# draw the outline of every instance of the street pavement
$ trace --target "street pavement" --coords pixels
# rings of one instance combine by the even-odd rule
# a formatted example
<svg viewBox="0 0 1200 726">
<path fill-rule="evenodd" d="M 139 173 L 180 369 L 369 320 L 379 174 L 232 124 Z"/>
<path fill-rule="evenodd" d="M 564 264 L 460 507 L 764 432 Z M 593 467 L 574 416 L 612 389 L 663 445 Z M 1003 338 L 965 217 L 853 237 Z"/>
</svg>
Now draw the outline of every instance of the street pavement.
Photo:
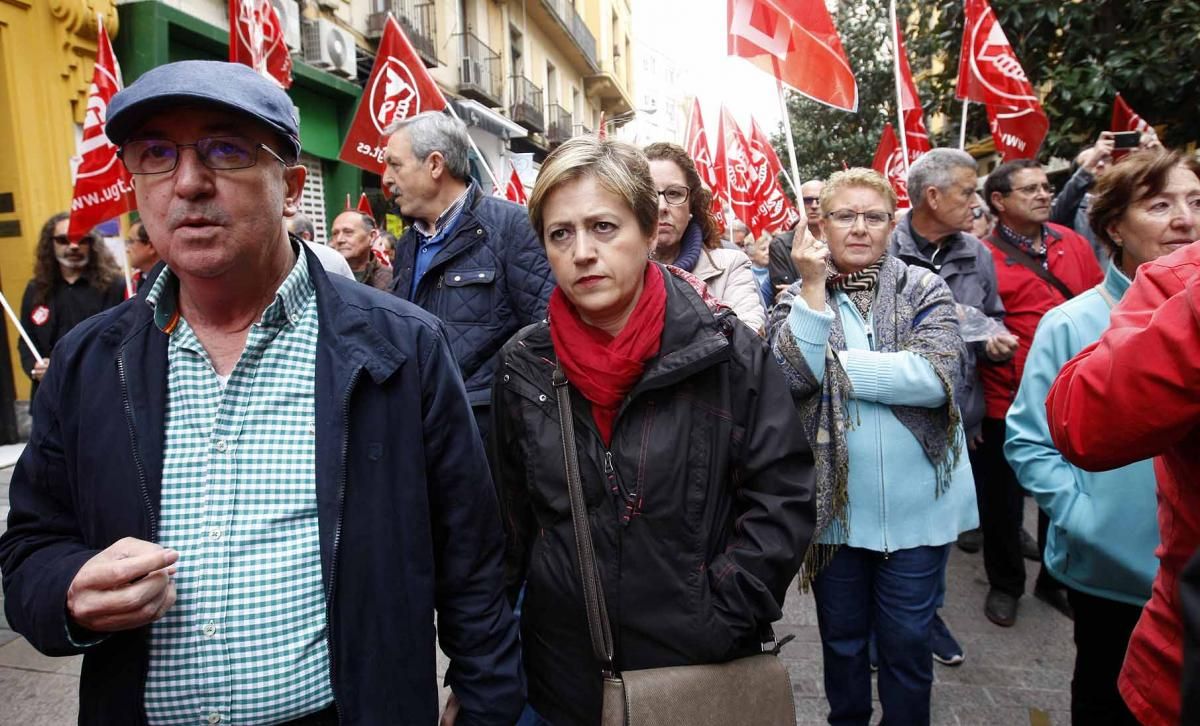
<svg viewBox="0 0 1200 726">
<path fill-rule="evenodd" d="M 967 661 L 956 668 L 936 664 L 932 703 L 932 723 L 936 726 L 1045 726 L 1069 724 L 1070 683 L 1074 652 L 1070 621 L 1031 595 L 1022 599 L 1017 624 L 1011 628 L 999 628 L 983 618 L 982 605 L 987 589 L 981 554 L 966 554 L 952 547 L 948 575 L 948 590 L 942 616 L 964 647 Z M 6 619 L 0 618 L 0 724 L 28 726 L 66 726 L 77 719 L 77 690 L 81 658 L 45 658 L 9 629 Z M 788 664 L 796 699 L 798 723 L 804 726 L 823 724 L 828 711 L 823 693 L 821 648 L 811 596 L 792 590 L 785 605 L 783 620 L 775 627 L 778 638 L 793 633 L 797 638 L 784 648 L 783 657 Z M 6 526 L 11 468 L 0 469 L 0 532 Z M 1027 500 L 1026 520 L 1032 528 L 1037 514 L 1031 500 Z M 1037 571 L 1033 563 L 1026 563 L 1030 590 Z M 439 654 L 439 684 L 447 660 Z M 876 702 L 875 723 L 880 716 Z"/>
</svg>

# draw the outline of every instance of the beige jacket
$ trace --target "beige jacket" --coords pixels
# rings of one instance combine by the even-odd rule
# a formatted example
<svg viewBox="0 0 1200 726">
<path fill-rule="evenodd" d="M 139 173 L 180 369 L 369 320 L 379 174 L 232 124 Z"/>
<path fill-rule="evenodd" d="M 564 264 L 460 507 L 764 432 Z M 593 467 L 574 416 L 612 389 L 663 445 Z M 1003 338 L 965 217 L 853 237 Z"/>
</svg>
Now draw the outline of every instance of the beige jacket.
<svg viewBox="0 0 1200 726">
<path fill-rule="evenodd" d="M 720 248 L 703 250 L 692 272 L 705 283 L 713 295 L 732 309 L 739 319 L 760 335 L 764 332 L 766 315 L 758 285 L 751 268 L 751 261 L 745 253 L 739 250 Z"/>
</svg>

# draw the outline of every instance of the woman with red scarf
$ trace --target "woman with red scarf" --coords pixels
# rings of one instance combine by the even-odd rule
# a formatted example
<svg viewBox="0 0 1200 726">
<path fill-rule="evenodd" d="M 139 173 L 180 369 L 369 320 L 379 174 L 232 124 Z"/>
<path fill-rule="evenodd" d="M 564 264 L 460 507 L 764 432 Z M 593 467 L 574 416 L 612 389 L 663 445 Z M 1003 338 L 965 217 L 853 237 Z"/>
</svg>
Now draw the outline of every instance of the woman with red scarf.
<svg viewBox="0 0 1200 726">
<path fill-rule="evenodd" d="M 599 724 L 601 709 L 601 666 L 592 653 L 578 568 L 554 379 L 560 369 L 570 394 L 579 472 L 615 647 L 614 666 L 619 670 L 721 662 L 760 652 L 807 549 L 814 522 L 812 456 L 784 380 L 764 342 L 713 297 L 693 275 L 648 260 L 659 216 L 656 191 L 645 156 L 628 143 L 578 136 L 559 147 L 544 163 L 529 203 L 531 223 L 540 236 L 558 283 L 550 299 L 548 320 L 523 329 L 504 347 L 493 393 L 493 458 L 507 536 L 508 580 L 514 601 L 524 582 L 522 629 L 530 705 L 551 724 Z"/>
</svg>

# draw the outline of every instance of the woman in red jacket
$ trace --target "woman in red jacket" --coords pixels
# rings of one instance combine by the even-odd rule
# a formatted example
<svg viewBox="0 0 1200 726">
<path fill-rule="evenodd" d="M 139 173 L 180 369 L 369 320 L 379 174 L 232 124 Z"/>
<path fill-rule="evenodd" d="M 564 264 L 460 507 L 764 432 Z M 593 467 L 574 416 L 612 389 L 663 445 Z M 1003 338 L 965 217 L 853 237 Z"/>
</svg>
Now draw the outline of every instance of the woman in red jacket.
<svg viewBox="0 0 1200 726">
<path fill-rule="evenodd" d="M 1144 724 L 1179 724 L 1182 639 L 1178 585 L 1180 571 L 1200 542 L 1200 437 L 1200 243 L 1185 244 L 1200 221 L 1200 178 L 1180 167 L 1151 205 L 1130 212 L 1161 219 L 1164 243 L 1182 246 L 1176 252 L 1140 267 L 1123 300 L 1113 309 L 1110 327 L 1097 343 L 1087 348 L 1063 367 L 1046 400 L 1049 428 L 1055 444 L 1069 461 L 1088 470 L 1112 469 L 1140 459 L 1158 456 L 1155 462 L 1159 505 L 1158 516 L 1162 541 L 1158 551 L 1160 567 L 1152 593 L 1131 638 L 1118 686 L 1133 714 Z"/>
</svg>

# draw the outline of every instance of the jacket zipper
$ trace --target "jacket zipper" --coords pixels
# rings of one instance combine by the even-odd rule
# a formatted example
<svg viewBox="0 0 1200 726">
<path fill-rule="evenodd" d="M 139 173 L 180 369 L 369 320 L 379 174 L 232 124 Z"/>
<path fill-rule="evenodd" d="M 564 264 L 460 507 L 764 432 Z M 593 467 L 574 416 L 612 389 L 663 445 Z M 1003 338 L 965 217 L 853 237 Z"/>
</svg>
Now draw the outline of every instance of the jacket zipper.
<svg viewBox="0 0 1200 726">
<path fill-rule="evenodd" d="M 349 410 L 350 398 L 362 370 L 361 367 L 354 370 L 344 396 L 342 410 L 343 433 L 339 476 L 338 499 L 338 514 L 332 549 L 329 581 L 326 587 L 327 611 L 327 645 L 329 652 L 330 674 L 330 686 L 334 696 L 334 704 L 339 723 L 344 721 L 341 705 L 337 697 L 336 676 L 336 659 L 333 636 L 334 622 L 333 612 L 334 606 L 333 592 L 338 560 L 338 549 L 343 526 L 345 492 L 347 476 L 347 462 L 349 438 Z"/>
<path fill-rule="evenodd" d="M 122 351 L 118 356 L 117 363 L 118 371 L 122 392 L 122 399 L 126 421 L 131 443 L 131 448 L 138 474 L 139 486 L 150 524 L 149 539 L 153 542 L 157 542 L 157 534 L 158 520 L 149 495 L 144 466 L 137 443 L 132 407 L 129 400 L 127 379 Z"/>
</svg>

